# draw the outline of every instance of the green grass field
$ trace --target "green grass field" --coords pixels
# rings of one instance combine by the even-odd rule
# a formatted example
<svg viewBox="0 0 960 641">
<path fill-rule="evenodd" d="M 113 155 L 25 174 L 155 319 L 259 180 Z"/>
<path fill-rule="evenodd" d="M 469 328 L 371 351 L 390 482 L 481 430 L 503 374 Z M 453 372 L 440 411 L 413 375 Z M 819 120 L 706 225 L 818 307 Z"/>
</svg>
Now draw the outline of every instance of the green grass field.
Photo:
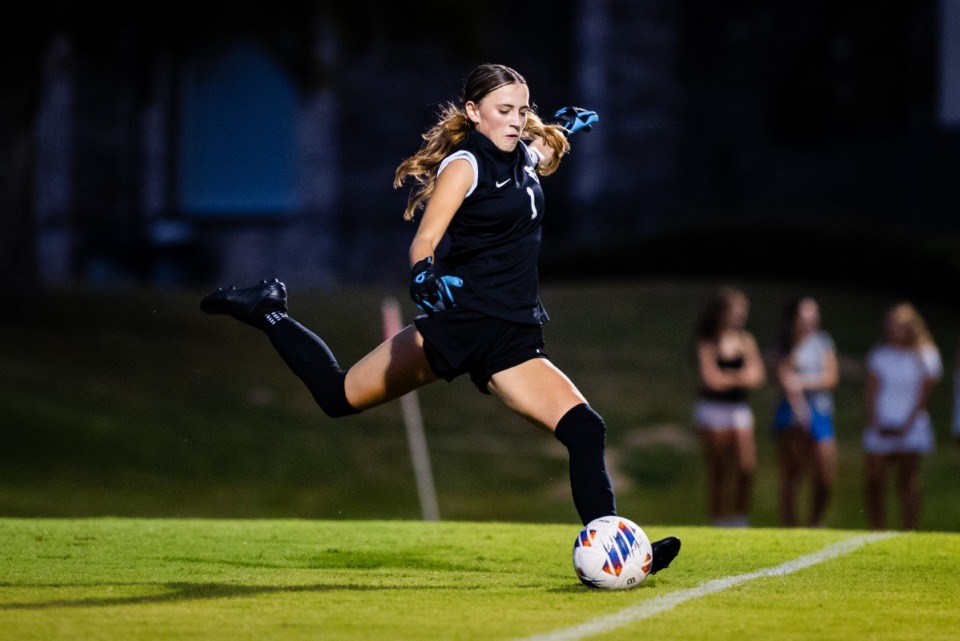
<svg viewBox="0 0 960 641">
<path fill-rule="evenodd" d="M 953 640 L 960 623 L 955 577 L 960 571 L 960 535 L 916 532 L 870 542 L 804 568 L 760 573 L 863 535 L 856 531 L 749 529 L 647 526 L 651 538 L 677 533 L 684 547 L 674 564 L 633 590 L 610 592 L 585 588 L 574 576 L 569 555 L 576 526 L 552 524 L 384 521 L 61 519 L 3 519 L 0 528 L 0 639 L 21 641 L 202 639 L 207 640 L 526 639 L 542 634 L 544 639 L 694 639 Z"/>
</svg>

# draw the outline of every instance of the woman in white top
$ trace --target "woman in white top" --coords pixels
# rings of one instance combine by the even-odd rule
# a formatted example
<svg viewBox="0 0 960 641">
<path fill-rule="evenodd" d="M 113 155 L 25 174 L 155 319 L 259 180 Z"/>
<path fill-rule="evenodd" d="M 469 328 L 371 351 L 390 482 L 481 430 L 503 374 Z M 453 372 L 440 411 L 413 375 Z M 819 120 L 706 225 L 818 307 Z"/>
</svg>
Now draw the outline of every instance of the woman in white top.
<svg viewBox="0 0 960 641">
<path fill-rule="evenodd" d="M 884 491 L 887 469 L 897 467 L 896 486 L 901 506 L 901 528 L 905 530 L 915 529 L 919 523 L 920 503 L 919 467 L 921 456 L 933 451 L 935 440 L 927 405 L 930 395 L 943 372 L 940 355 L 923 319 L 912 304 L 904 302 L 894 306 L 886 313 L 884 321 L 884 341 L 868 352 L 866 397 L 868 412 L 868 424 L 864 433 L 863 443 L 866 459 L 866 495 L 869 524 L 873 530 L 885 529 L 885 509 L 886 499 Z"/>
</svg>

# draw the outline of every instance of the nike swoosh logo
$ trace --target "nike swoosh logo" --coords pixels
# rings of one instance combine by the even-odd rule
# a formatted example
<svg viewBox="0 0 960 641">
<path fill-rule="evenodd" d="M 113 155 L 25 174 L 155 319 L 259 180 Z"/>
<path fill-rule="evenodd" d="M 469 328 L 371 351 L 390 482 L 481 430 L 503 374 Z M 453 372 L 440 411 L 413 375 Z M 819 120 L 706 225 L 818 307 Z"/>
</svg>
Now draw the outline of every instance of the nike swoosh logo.
<svg viewBox="0 0 960 641">
<path fill-rule="evenodd" d="M 511 182 L 511 179 L 508 179 L 501 182 L 496 182 L 495 185 L 498 189 L 504 186 L 510 182 Z"/>
</svg>

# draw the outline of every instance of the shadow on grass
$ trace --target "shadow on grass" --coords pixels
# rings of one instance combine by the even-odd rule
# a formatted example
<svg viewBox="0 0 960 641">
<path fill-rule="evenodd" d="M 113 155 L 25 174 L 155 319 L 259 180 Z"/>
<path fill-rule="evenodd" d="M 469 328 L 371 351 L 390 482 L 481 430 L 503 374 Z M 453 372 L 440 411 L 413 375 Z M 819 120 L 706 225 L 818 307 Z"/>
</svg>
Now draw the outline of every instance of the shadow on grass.
<svg viewBox="0 0 960 641">
<path fill-rule="evenodd" d="M 345 591 L 362 592 L 453 589 L 448 585 L 373 585 L 317 584 L 294 586 L 252 586 L 212 583 L 195 583 L 176 582 L 155 585 L 166 590 L 163 594 L 106 598 L 57 599 L 30 603 L 0 603 L 0 611 L 39 610 L 66 608 L 84 608 L 128 606 L 173 603 L 189 601 L 247 597 L 268 594 L 288 594 L 318 592 Z M 73 584 L 50 584 L 42 585 L 0 584 L 2 588 L 68 588 L 85 586 Z M 482 590 L 481 586 L 470 586 L 456 585 L 455 590 Z M 114 586 L 133 585 L 141 586 L 154 584 L 113 584 Z M 87 587 L 108 587 L 105 583 Z"/>
</svg>

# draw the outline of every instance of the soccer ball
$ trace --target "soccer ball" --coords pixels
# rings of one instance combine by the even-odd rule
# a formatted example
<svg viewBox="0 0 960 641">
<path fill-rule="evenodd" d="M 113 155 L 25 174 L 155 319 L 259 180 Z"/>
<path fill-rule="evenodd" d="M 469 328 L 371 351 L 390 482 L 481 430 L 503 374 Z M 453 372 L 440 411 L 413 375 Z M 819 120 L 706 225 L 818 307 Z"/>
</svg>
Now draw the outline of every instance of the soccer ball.
<svg viewBox="0 0 960 641">
<path fill-rule="evenodd" d="M 628 519 L 618 516 L 604 516 L 589 522 L 580 532 L 573 545 L 573 566 L 580 580 L 587 586 L 606 589 L 626 589 L 636 587 L 644 581 L 652 567 L 652 547 L 648 537 L 638 525 Z"/>
</svg>

